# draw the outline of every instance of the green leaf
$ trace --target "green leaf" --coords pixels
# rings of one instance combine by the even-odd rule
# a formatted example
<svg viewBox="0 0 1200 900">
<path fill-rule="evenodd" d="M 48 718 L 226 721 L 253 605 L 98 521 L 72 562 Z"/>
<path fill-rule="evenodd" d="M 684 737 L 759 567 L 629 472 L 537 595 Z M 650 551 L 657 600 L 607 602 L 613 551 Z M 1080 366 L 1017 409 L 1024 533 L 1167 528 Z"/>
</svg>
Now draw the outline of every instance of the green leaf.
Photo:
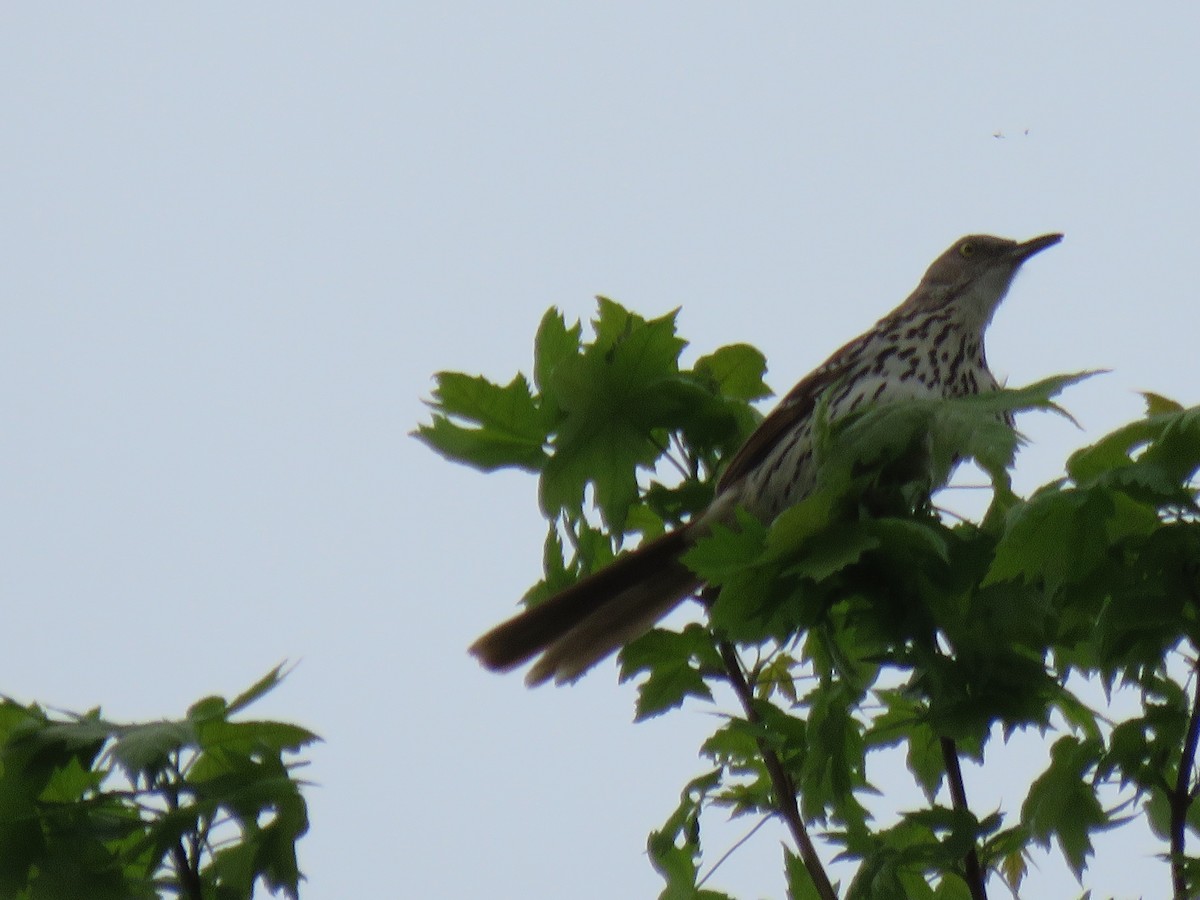
<svg viewBox="0 0 1200 900">
<path fill-rule="evenodd" d="M 637 470 L 652 467 L 662 451 L 654 429 L 668 427 L 675 418 L 674 404 L 662 386 L 678 379 L 678 355 L 686 343 L 675 336 L 674 313 L 648 321 L 601 297 L 599 316 L 593 324 L 597 338 L 579 354 L 559 359 L 549 377 L 547 392 L 563 412 L 552 441 L 553 451 L 543 470 L 540 493 L 543 511 L 551 518 L 561 510 L 581 511 L 586 487 L 591 486 L 595 503 L 609 527 L 617 532 L 623 531 L 626 513 L 638 496 Z"/>
<path fill-rule="evenodd" d="M 938 522 L 929 520 L 903 519 L 892 517 L 883 517 L 864 521 L 863 527 L 875 536 L 877 545 L 887 547 L 892 554 L 906 555 L 916 559 L 932 557 L 945 563 L 950 563 L 950 549 L 945 531 Z"/>
<path fill-rule="evenodd" d="M 1108 818 L 1085 775 L 1098 759 L 1102 748 L 1096 741 L 1082 741 L 1069 735 L 1059 738 L 1052 747 L 1050 766 L 1032 785 L 1022 808 L 1022 820 L 1033 839 L 1047 847 L 1052 836 L 1056 839 L 1076 877 L 1081 874 L 1092 851 L 1090 832 L 1108 827 Z"/>
<path fill-rule="evenodd" d="M 821 900 L 821 896 L 812 877 L 805 866 L 801 857 L 795 854 L 785 846 L 784 855 L 787 896 L 788 900 Z"/>
<path fill-rule="evenodd" d="M 737 399 L 750 401 L 769 396 L 771 392 L 763 380 L 766 370 L 766 359 L 758 349 L 746 344 L 735 344 L 722 347 L 710 354 L 702 357 L 695 362 L 694 371 L 711 378 L 715 383 L 720 394 Z"/>
<path fill-rule="evenodd" d="M 639 686 L 637 707 L 635 721 L 641 721 L 661 714 L 669 710 L 680 706 L 688 696 L 711 700 L 712 696 L 702 674 L 688 666 L 664 666 L 655 669 L 647 679 Z"/>
<path fill-rule="evenodd" d="M 543 396 L 550 389 L 554 370 L 562 361 L 580 353 L 580 338 L 582 329 L 578 322 L 568 329 L 563 316 L 558 310 L 551 308 L 544 314 L 535 339 L 534 383 Z"/>
<path fill-rule="evenodd" d="M 709 584 L 723 584 L 744 572 L 762 556 L 767 530 L 759 520 L 739 509 L 735 528 L 717 523 L 712 529 L 711 533 L 701 538 L 682 557 L 683 562 Z"/>
<path fill-rule="evenodd" d="M 991 568 L 983 582 L 983 587 L 1010 579 L 1023 579 L 1028 582 L 1043 581 L 1051 594 L 1065 583 L 1079 581 L 1089 576 L 1106 555 L 1108 547 L 1106 524 L 1114 509 L 1110 497 L 1104 491 L 1070 490 L 1046 490 L 1010 513 L 1006 532 L 1000 539 Z"/>
<path fill-rule="evenodd" d="M 1194 408 L 1163 416 L 1163 426 L 1160 434 L 1137 461 L 1137 466 L 1158 469 L 1163 473 L 1164 480 L 1173 485 L 1188 485 L 1200 467 L 1200 408 Z"/>
<path fill-rule="evenodd" d="M 482 377 L 443 371 L 436 376 L 437 383 L 430 405 L 435 411 L 431 424 L 419 426 L 415 436 L 427 445 L 449 459 L 487 471 L 509 466 L 537 472 L 544 465 L 546 457 L 544 446 L 552 424 L 550 416 L 539 407 L 523 375 L 518 375 L 506 386 L 500 386 Z"/>
<path fill-rule="evenodd" d="M 210 879 L 234 896 L 243 897 L 252 897 L 255 882 L 258 876 L 256 861 L 260 853 L 260 848 L 256 840 L 248 840 L 217 850 L 205 873 Z"/>
<path fill-rule="evenodd" d="M 932 804 L 941 785 L 946 767 L 939 737 L 929 728 L 927 707 L 909 693 L 897 690 L 876 691 L 876 698 L 886 706 L 884 712 L 873 719 L 866 737 L 866 745 L 871 748 L 892 746 L 900 744 L 906 745 L 906 766 Z"/>
<path fill-rule="evenodd" d="M 105 773 L 85 767 L 79 757 L 74 757 L 61 767 L 57 769 L 38 798 L 41 802 L 53 804 L 79 803 L 88 792 L 98 790 L 104 779 Z"/>
<path fill-rule="evenodd" d="M 169 755 L 183 747 L 194 745 L 196 738 L 195 727 L 189 722 L 160 721 L 120 728 L 117 739 L 112 745 L 109 751 L 114 761 L 126 771 L 132 780 L 140 776 L 152 777 L 153 773 L 167 766 Z"/>
<path fill-rule="evenodd" d="M 1112 486 L 1143 502 L 1195 509 L 1194 495 L 1188 486 L 1200 467 L 1200 408 L 1175 410 L 1172 404 L 1165 402 L 1149 404 L 1154 412 L 1145 419 L 1119 428 L 1096 443 L 1073 454 L 1068 462 L 1068 471 L 1076 484 Z"/>
<path fill-rule="evenodd" d="M 804 730 L 807 747 L 796 780 L 803 810 L 809 818 L 823 819 L 828 811 L 836 821 L 856 825 L 865 823 L 866 813 L 854 792 L 868 788 L 865 778 L 865 745 L 862 723 L 853 715 L 858 699 L 846 685 L 833 682 L 816 687 L 805 699 L 809 708 Z M 783 733 L 775 719 L 767 721 L 777 733 Z"/>
<path fill-rule="evenodd" d="M 908 743 L 906 758 L 906 765 L 928 799 L 932 802 L 940 787 L 945 774 L 945 763 L 940 740 L 927 726 L 916 728 Z"/>
<path fill-rule="evenodd" d="M 1182 412 L 1185 408 L 1176 401 L 1152 392 L 1141 392 L 1142 396 L 1146 402 L 1146 417 L 1152 417 L 1158 415 Z"/>
<path fill-rule="evenodd" d="M 679 633 L 656 628 L 626 646 L 620 653 L 621 681 L 628 680 L 645 671 L 650 674 L 638 687 L 637 722 L 677 707 L 689 696 L 712 700 L 711 692 L 705 681 L 703 669 L 719 665 L 719 657 L 707 632 L 698 625 L 690 625 Z"/>
<path fill-rule="evenodd" d="M 822 449 L 821 483 L 840 482 L 847 478 L 846 469 L 865 466 L 878 469 L 885 466 L 913 477 L 915 470 L 926 467 L 931 485 L 942 485 L 957 459 L 973 458 L 992 478 L 997 487 L 1007 487 L 1006 468 L 1011 465 L 1018 438 L 1005 419 L 1018 410 L 1050 410 L 1066 415 L 1052 400 L 1058 392 L 1092 373 L 1054 376 L 1020 389 L 1006 389 L 944 400 L 909 400 L 882 404 L 842 418 L 831 424 L 828 443 Z"/>
<path fill-rule="evenodd" d="M 1067 461 L 1067 473 L 1077 485 L 1085 485 L 1117 469 L 1125 467 L 1132 463 L 1131 452 L 1151 440 L 1160 430 L 1152 420 L 1141 420 L 1121 427 L 1089 446 L 1074 452 Z"/>
<path fill-rule="evenodd" d="M 197 727 L 198 745 L 201 749 L 230 751 L 245 755 L 255 755 L 265 753 L 277 755 L 283 752 L 295 752 L 319 740 L 317 736 L 307 729 L 293 724 L 269 721 L 206 721 Z"/>
<path fill-rule="evenodd" d="M 966 882 L 959 874 L 948 874 L 942 878 L 934 892 L 935 900 L 971 900 L 972 893 Z"/>
<path fill-rule="evenodd" d="M 224 719 L 229 713 L 229 708 L 226 700 L 222 697 L 213 695 L 202 699 L 192 704 L 187 713 L 187 718 L 193 722 L 200 722 L 212 719 Z"/>
<path fill-rule="evenodd" d="M 1067 723 L 1081 731 L 1084 738 L 1093 741 L 1101 740 L 1101 732 L 1097 714 L 1094 710 L 1069 691 L 1064 688 L 1058 694 L 1054 703 Z"/>
<path fill-rule="evenodd" d="M 236 697 L 229 703 L 226 715 L 231 716 L 244 709 L 267 694 L 280 684 L 286 675 L 284 669 L 285 663 L 281 662 L 268 672 L 256 682 Z"/>
<path fill-rule="evenodd" d="M 867 551 L 877 548 L 881 543 L 869 527 L 862 527 L 857 523 L 845 523 L 832 526 L 805 543 L 804 549 L 795 564 L 786 569 L 787 573 L 798 575 L 817 581 L 826 579 L 859 561 Z"/>
<path fill-rule="evenodd" d="M 715 770 L 692 780 L 681 793 L 680 803 L 661 828 L 650 833 L 647 848 L 652 865 L 665 878 L 666 886 L 660 897 L 682 900 L 697 897 L 698 860 L 700 853 L 700 812 L 709 793 L 720 783 L 721 770 Z"/>
<path fill-rule="evenodd" d="M 825 531 L 836 518 L 841 498 L 839 492 L 831 488 L 817 490 L 780 514 L 771 525 L 767 540 L 770 559 L 792 559 L 803 552 L 808 542 Z M 839 486 L 844 490 L 845 484 Z"/>
</svg>

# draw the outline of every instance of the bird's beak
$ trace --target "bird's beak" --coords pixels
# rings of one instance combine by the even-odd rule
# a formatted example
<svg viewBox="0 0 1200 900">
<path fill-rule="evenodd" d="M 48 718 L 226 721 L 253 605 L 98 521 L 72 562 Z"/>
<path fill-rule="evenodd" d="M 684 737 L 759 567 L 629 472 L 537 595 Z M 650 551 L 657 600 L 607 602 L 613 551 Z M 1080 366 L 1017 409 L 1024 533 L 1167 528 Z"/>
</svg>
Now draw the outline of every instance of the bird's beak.
<svg viewBox="0 0 1200 900">
<path fill-rule="evenodd" d="M 1012 250 L 1013 259 L 1020 264 L 1037 253 L 1060 242 L 1064 236 L 1060 233 L 1050 233 L 1029 240 L 1019 244 Z"/>
</svg>

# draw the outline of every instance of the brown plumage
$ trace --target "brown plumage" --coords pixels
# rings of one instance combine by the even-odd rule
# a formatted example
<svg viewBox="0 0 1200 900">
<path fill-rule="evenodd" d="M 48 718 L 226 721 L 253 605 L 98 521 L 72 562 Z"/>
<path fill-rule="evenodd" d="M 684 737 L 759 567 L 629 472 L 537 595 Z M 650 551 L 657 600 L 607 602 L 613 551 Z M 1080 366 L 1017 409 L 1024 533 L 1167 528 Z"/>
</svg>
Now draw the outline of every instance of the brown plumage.
<svg viewBox="0 0 1200 900">
<path fill-rule="evenodd" d="M 627 553 L 548 600 L 517 615 L 483 635 L 470 649 L 486 667 L 498 670 L 512 669 L 540 655 L 526 678 L 530 684 L 570 681 L 649 628 L 704 584 L 680 562 L 680 556 L 715 522 L 729 522 L 739 505 L 767 522 L 811 491 L 815 476 L 811 462 L 811 415 L 819 399 L 827 393 L 828 415 L 834 419 L 867 405 L 906 398 L 961 396 L 997 387 L 984 355 L 984 332 L 1023 261 L 1062 239 L 1060 234 L 1047 234 L 1022 243 L 984 235 L 963 237 L 935 260 L 912 295 L 871 329 L 839 349 L 793 388 L 762 422 L 723 470 L 711 505 L 696 519 Z"/>
</svg>

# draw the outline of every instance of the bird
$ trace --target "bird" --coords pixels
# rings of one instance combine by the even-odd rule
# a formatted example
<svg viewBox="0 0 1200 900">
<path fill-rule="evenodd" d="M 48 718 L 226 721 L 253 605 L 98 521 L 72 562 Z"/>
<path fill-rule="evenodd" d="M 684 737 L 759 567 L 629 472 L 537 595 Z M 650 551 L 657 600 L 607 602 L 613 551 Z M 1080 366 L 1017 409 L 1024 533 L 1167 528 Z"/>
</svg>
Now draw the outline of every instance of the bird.
<svg viewBox="0 0 1200 900">
<path fill-rule="evenodd" d="M 983 336 L 1022 264 L 1036 254 L 1060 242 L 1063 234 L 1049 233 L 1021 242 L 988 235 L 969 235 L 956 241 L 931 264 L 909 297 L 860 336 L 843 345 L 789 391 L 733 455 L 721 471 L 709 506 L 686 523 L 621 555 L 606 566 L 486 632 L 469 649 L 488 670 L 507 671 L 534 660 L 526 680 L 532 687 L 552 679 L 559 684 L 572 682 L 628 642 L 650 630 L 665 615 L 705 586 L 680 557 L 716 524 L 731 524 L 739 507 L 767 524 L 810 492 L 816 481 L 813 447 L 814 413 L 820 404 L 828 422 L 872 405 L 913 398 L 947 398 L 994 390 L 999 386 L 986 361 Z"/>
</svg>

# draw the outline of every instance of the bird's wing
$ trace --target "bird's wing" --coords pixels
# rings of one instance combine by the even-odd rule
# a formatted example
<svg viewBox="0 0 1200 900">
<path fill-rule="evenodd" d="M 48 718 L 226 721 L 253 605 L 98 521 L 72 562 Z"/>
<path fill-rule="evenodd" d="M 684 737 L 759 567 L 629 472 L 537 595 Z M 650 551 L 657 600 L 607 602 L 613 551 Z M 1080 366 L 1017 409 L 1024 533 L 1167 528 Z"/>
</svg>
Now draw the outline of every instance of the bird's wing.
<svg viewBox="0 0 1200 900">
<path fill-rule="evenodd" d="M 717 489 L 718 495 L 752 471 L 765 459 L 783 436 L 812 413 L 822 393 L 838 381 L 849 367 L 854 341 L 831 356 L 829 360 L 800 381 L 764 419 L 730 460 L 718 480 Z"/>
</svg>

